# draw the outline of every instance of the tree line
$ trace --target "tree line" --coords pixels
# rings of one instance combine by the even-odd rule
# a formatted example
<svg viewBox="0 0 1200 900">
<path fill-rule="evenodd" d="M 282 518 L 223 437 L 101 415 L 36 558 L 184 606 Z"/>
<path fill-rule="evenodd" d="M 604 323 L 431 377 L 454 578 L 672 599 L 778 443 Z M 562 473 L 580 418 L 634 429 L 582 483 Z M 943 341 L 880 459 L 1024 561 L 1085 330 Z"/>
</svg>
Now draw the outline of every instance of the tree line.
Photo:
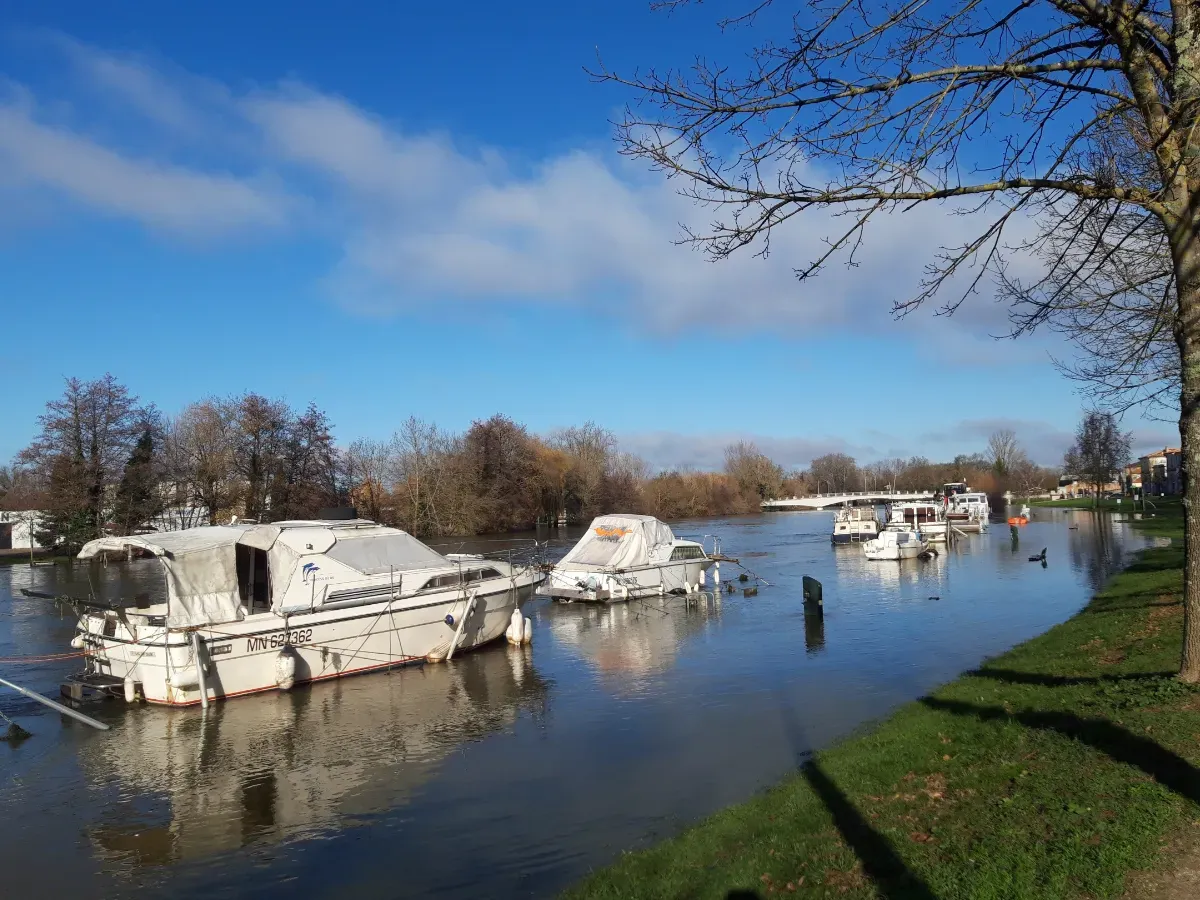
<svg viewBox="0 0 1200 900">
<path fill-rule="evenodd" d="M 933 489 L 948 481 L 969 481 L 981 490 L 1044 489 L 1057 475 L 1031 465 L 1010 433 L 995 434 L 990 455 L 961 456 L 940 465 L 921 457 L 860 465 L 844 453 L 817 457 L 808 470 L 787 472 L 749 441 L 727 446 L 722 471 L 675 470 L 653 473 L 643 459 L 621 450 L 613 433 L 591 422 L 539 436 L 502 414 L 474 422 L 460 434 L 411 417 L 387 440 L 358 439 L 339 447 L 328 414 L 313 403 L 301 408 L 251 392 L 232 397 L 208 397 L 169 417 L 109 375 L 93 381 L 68 379 L 62 396 L 47 403 L 35 440 L 0 472 L 0 508 L 41 510 L 40 542 L 72 549 L 102 534 L 183 528 L 238 520 L 268 521 L 313 518 L 329 507 L 354 506 L 361 516 L 400 527 L 419 536 L 462 535 L 520 530 L 564 514 L 574 523 L 608 512 L 641 512 L 668 519 L 753 512 L 764 499 L 832 490 Z"/>
</svg>

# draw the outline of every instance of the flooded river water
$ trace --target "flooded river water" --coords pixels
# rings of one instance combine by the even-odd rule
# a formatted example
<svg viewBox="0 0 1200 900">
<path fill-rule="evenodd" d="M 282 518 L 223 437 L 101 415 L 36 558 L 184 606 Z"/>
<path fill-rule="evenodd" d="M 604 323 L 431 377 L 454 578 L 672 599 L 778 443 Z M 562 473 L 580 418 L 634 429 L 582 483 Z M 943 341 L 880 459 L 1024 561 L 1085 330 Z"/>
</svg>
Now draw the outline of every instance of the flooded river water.
<svg viewBox="0 0 1200 900">
<path fill-rule="evenodd" d="M 752 598 L 736 594 L 689 605 L 680 599 L 606 607 L 531 603 L 535 642 L 525 649 L 498 645 L 437 664 L 218 703 L 206 712 L 103 704 L 88 710 L 113 726 L 97 733 L 0 688 L 0 709 L 35 735 L 17 746 L 0 745 L 0 875 L 6 896 L 122 897 L 271 895 L 317 897 L 539 897 L 551 894 L 627 849 L 643 846 L 783 778 L 809 753 L 887 714 L 961 672 L 1072 615 L 1144 539 L 1119 520 L 1086 512 L 1038 510 L 1015 550 L 1003 524 L 927 562 L 866 562 L 858 546 L 831 548 L 828 513 L 787 513 L 671 524 L 679 536 L 719 535 L 725 550 L 771 583 Z M 87 590 L 89 569 L 78 564 L 0 567 L 0 658 L 67 651 L 74 624 L 41 602 L 21 598 L 19 588 Z M 50 696 L 77 661 L 0 667 L 0 674 Z M 157 575 L 154 562 L 90 569 L 94 590 L 110 596 Z M 825 621 L 805 621 L 800 578 L 808 573 L 824 583 Z M 463 550 L 496 549 L 503 544 L 467 542 Z M 1026 560 L 1046 546 L 1047 567 Z"/>
</svg>

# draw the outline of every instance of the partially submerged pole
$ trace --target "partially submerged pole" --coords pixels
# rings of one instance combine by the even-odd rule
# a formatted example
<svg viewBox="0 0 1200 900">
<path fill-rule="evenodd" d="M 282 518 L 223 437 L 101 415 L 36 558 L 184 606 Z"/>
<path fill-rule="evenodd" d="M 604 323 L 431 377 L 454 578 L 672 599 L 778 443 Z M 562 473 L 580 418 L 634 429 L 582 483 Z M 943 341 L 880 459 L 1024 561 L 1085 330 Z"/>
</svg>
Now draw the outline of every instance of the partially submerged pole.
<svg viewBox="0 0 1200 900">
<path fill-rule="evenodd" d="M 35 692 L 0 678 L 0 684 L 8 687 L 67 716 L 99 730 L 105 731 L 109 730 L 110 726 L 96 720 Z"/>
<path fill-rule="evenodd" d="M 191 641 L 196 668 L 202 708 L 207 709 L 209 704 L 205 672 L 205 663 L 202 656 L 203 644 L 198 631 L 191 631 Z"/>
</svg>

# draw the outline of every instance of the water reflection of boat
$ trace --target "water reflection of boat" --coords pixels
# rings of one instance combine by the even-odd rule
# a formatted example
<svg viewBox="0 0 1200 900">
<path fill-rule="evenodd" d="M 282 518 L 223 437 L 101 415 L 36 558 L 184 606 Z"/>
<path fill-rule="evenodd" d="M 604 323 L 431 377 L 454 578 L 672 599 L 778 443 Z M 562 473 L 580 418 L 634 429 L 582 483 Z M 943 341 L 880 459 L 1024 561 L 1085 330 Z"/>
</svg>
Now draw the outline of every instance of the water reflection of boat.
<svg viewBox="0 0 1200 900">
<path fill-rule="evenodd" d="M 125 802 L 108 807 L 113 817 L 94 826 L 89 834 L 103 857 L 147 865 L 202 858 L 257 842 L 276 842 L 343 828 L 406 802 L 415 790 L 435 774 L 442 760 L 464 742 L 476 741 L 510 726 L 524 709 L 538 711 L 545 703 L 548 688 L 533 668 L 530 648 L 512 647 L 468 655 L 448 665 L 395 670 L 389 677 L 342 680 L 293 694 L 268 694 L 208 710 L 167 716 L 132 708 L 106 738 L 86 744 L 80 762 L 95 785 L 116 780 L 123 796 L 161 797 L 166 806 L 133 815 Z"/>
<path fill-rule="evenodd" d="M 668 669 L 674 662 L 678 650 L 691 636 L 704 629 L 708 622 L 720 615 L 721 596 L 704 594 L 701 599 L 657 598 L 618 605 L 552 605 L 543 613 L 547 629 L 557 641 L 573 648 L 602 674 L 643 675 Z"/>
<path fill-rule="evenodd" d="M 882 565 L 866 558 L 864 554 L 836 554 L 835 559 L 839 580 L 846 583 L 864 585 L 877 584 L 891 591 L 902 586 L 914 587 L 918 585 L 929 586 L 940 583 L 946 577 L 949 559 L 952 554 L 943 552 L 923 560 L 918 564 Z"/>
</svg>

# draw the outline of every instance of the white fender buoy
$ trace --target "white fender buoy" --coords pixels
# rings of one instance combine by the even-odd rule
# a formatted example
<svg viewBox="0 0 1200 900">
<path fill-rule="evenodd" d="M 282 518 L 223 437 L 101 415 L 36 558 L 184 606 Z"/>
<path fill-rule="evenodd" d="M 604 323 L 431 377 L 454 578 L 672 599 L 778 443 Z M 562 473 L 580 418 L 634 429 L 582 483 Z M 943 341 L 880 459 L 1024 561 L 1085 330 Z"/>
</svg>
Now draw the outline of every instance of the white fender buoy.
<svg viewBox="0 0 1200 900">
<path fill-rule="evenodd" d="M 277 686 L 280 690 L 289 691 L 295 684 L 296 663 L 295 652 L 289 647 L 284 647 L 277 656 L 275 665 Z"/>
<path fill-rule="evenodd" d="M 518 645 L 522 643 L 524 639 L 524 619 L 519 609 L 514 609 L 510 620 L 510 624 L 506 632 L 506 637 L 510 644 Z"/>
<path fill-rule="evenodd" d="M 531 618 L 525 618 L 523 624 L 522 643 L 528 644 L 532 642 L 533 633 L 532 620 Z"/>
<path fill-rule="evenodd" d="M 135 683 L 131 677 L 126 677 L 123 682 L 124 698 L 126 702 L 131 704 L 135 702 L 136 698 L 136 687 Z"/>
<path fill-rule="evenodd" d="M 83 649 L 85 645 L 84 638 L 82 634 L 77 634 L 71 639 L 70 646 L 74 649 Z"/>
<path fill-rule="evenodd" d="M 706 573 L 702 568 L 698 575 L 697 589 L 703 586 L 706 584 Z"/>
<path fill-rule="evenodd" d="M 721 590 L 721 586 L 719 562 L 715 562 L 713 568 L 713 576 L 714 592 L 718 592 Z"/>
</svg>

